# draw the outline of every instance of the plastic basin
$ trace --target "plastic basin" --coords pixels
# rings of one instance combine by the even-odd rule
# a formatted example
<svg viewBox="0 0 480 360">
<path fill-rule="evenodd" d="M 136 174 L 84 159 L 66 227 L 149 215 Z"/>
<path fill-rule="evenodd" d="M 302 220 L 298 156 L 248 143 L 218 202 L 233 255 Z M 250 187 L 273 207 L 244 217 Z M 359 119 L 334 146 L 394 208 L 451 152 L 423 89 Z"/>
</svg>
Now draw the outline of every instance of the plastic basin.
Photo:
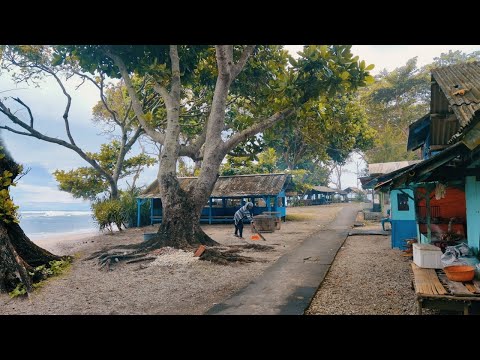
<svg viewBox="0 0 480 360">
<path fill-rule="evenodd" d="M 448 279 L 452 281 L 463 282 L 469 281 L 473 280 L 475 272 L 474 273 L 475 268 L 472 266 L 464 265 L 466 266 L 461 265 L 463 266 L 448 266 L 444 268 L 444 270 L 446 274 Z"/>
</svg>

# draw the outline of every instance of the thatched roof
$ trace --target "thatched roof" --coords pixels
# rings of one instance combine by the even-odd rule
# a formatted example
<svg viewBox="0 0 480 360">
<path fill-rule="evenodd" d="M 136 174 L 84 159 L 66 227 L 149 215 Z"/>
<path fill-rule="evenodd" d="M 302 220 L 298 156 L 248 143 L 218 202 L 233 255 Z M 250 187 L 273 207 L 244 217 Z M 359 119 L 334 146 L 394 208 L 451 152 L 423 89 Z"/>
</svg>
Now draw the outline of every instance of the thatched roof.
<svg viewBox="0 0 480 360">
<path fill-rule="evenodd" d="M 329 188 L 330 187 L 322 186 L 314 186 L 312 189 L 313 191 L 323 193 L 333 193 L 337 192 L 337 190 Z"/>
<path fill-rule="evenodd" d="M 217 180 L 214 188 L 210 197 L 240 197 L 251 196 L 276 195 L 284 189 L 289 175 L 281 173 L 282 174 L 256 174 L 248 175 L 226 176 L 220 176 Z M 158 180 L 156 180 L 137 198 L 159 198 Z M 184 190 L 194 186 L 197 177 L 178 177 L 181 186 Z"/>
</svg>

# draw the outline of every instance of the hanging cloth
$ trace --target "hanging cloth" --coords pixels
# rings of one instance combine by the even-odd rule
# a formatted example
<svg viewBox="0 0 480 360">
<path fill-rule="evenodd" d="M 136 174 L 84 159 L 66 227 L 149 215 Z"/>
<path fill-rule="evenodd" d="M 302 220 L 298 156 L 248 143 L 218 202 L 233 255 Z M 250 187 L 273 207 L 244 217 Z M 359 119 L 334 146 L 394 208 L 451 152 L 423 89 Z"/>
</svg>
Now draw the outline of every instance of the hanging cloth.
<svg viewBox="0 0 480 360">
<path fill-rule="evenodd" d="M 437 182 L 435 189 L 435 199 L 438 200 L 439 200 L 445 197 L 446 193 L 446 187 L 444 184 L 438 183 Z"/>
</svg>

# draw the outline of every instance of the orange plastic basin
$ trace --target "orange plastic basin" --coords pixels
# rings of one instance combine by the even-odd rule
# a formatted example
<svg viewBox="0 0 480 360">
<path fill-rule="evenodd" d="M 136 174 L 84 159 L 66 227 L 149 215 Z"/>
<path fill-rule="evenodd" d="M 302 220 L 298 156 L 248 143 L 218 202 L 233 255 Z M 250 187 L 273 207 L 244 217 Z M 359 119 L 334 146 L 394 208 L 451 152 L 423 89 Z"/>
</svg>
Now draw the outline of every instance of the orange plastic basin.
<svg viewBox="0 0 480 360">
<path fill-rule="evenodd" d="M 260 236 L 256 234 L 252 235 L 251 236 L 251 240 L 260 240 Z"/>
<path fill-rule="evenodd" d="M 446 274 L 448 279 L 453 281 L 464 282 L 473 280 L 474 276 L 474 270 L 476 269 L 472 266 L 465 265 L 465 266 L 461 265 L 463 266 L 448 266 L 444 268 L 444 270 Z"/>
</svg>

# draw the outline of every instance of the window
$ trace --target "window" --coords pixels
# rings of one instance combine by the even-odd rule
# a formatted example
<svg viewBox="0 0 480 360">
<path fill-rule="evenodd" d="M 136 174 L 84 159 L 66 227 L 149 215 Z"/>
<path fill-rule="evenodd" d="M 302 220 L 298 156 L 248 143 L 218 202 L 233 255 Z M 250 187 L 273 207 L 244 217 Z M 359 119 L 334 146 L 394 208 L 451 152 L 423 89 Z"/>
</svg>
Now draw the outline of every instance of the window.
<svg viewBox="0 0 480 360">
<path fill-rule="evenodd" d="M 236 198 L 228 198 L 226 202 L 226 207 L 233 207 L 238 208 L 242 205 L 241 200 L 242 199 Z"/>
<path fill-rule="evenodd" d="M 404 194 L 397 194 L 398 207 L 398 211 L 409 211 L 408 199 L 408 195 Z"/>
</svg>

